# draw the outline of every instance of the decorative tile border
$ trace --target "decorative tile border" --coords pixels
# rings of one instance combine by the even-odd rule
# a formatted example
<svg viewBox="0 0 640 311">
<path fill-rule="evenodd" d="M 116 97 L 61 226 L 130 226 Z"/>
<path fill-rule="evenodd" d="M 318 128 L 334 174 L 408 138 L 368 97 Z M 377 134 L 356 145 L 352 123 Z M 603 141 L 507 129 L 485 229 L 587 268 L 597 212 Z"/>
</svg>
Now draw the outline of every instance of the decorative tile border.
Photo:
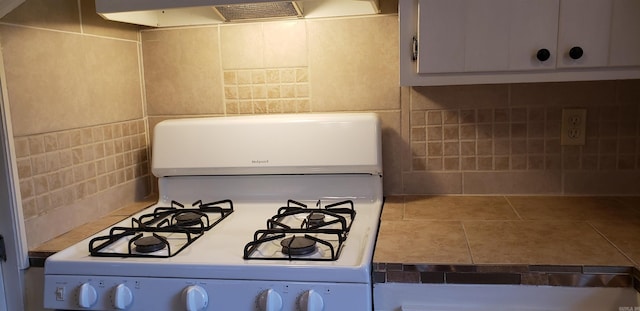
<svg viewBox="0 0 640 311">
<path fill-rule="evenodd" d="M 278 68 L 247 70 L 225 70 L 224 75 L 224 98 L 227 115 L 246 114 L 310 112 L 310 97 L 308 68 L 304 67 L 297 68 Z"/>
<path fill-rule="evenodd" d="M 604 266 L 516 265 L 431 265 L 427 264 L 421 265 L 393 263 L 373 263 L 373 279 L 375 283 L 405 283 L 428 284 L 471 284 L 536 285 L 576 287 L 633 287 L 640 293 L 640 272 L 637 268 L 631 267 Z"/>
<path fill-rule="evenodd" d="M 113 188 L 138 178 L 149 176 L 148 146 L 144 120 L 132 120 L 123 122 L 20 137 L 14 137 L 23 210 L 26 220 L 44 215 L 53 209 L 70 204 Z"/>
</svg>

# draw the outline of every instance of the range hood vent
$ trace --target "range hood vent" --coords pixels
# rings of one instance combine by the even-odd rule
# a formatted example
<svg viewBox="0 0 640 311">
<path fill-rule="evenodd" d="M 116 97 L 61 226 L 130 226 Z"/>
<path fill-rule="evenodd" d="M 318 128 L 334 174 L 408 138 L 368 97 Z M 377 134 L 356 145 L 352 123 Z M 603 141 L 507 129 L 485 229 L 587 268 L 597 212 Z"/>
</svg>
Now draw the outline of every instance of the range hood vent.
<svg viewBox="0 0 640 311">
<path fill-rule="evenodd" d="M 311 18 L 345 16 L 375 14 L 379 13 L 378 0 L 314 0 L 292 1 L 254 0 L 95 0 L 97 13 L 106 19 L 116 21 L 155 27 L 163 27 L 214 24 L 218 23 L 262 19 L 291 18 Z"/>
<path fill-rule="evenodd" d="M 302 11 L 296 2 L 265 2 L 261 3 L 241 4 L 234 5 L 216 6 L 213 8 L 223 17 L 225 21 L 235 21 L 253 19 L 272 18 L 295 17 L 302 17 Z"/>
</svg>

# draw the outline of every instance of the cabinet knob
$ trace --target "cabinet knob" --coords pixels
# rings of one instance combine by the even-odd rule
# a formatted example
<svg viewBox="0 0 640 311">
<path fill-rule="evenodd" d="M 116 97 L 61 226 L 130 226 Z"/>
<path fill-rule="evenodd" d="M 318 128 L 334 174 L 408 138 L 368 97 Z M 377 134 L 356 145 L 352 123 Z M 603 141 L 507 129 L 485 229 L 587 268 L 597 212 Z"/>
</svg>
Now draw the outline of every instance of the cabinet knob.
<svg viewBox="0 0 640 311">
<path fill-rule="evenodd" d="M 544 48 L 539 50 L 538 49 L 536 56 L 537 59 L 542 62 L 547 60 L 550 58 L 551 54 L 549 50 Z"/>
<path fill-rule="evenodd" d="M 570 48 L 569 54 L 570 58 L 575 60 L 579 59 L 583 56 L 583 52 L 584 53 L 582 48 L 578 46 L 577 46 Z"/>
</svg>

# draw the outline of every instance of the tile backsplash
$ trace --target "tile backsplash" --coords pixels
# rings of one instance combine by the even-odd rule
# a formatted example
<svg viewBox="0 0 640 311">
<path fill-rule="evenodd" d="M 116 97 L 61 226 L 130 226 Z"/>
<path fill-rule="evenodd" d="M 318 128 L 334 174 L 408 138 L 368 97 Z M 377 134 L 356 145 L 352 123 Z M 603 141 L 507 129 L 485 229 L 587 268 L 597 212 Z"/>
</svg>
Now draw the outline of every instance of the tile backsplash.
<svg viewBox="0 0 640 311">
<path fill-rule="evenodd" d="M 588 119 L 585 146 L 560 146 L 561 107 L 544 107 L 534 106 L 444 110 L 438 109 L 423 110 L 417 109 L 411 111 L 411 144 L 412 156 L 411 167 L 412 171 L 552 170 L 634 170 L 639 168 L 640 160 L 637 144 L 639 111 L 637 106 L 608 105 L 586 108 Z"/>
<path fill-rule="evenodd" d="M 640 179 L 640 80 L 608 81 L 429 87 L 415 87 L 407 91 L 409 97 L 403 100 L 403 115 L 408 124 L 403 138 L 410 143 L 410 156 L 404 166 L 404 177 L 411 182 L 403 188 L 410 193 L 489 194 L 637 194 L 639 190 L 635 186 Z M 562 108 L 583 108 L 587 111 L 585 145 L 565 146 L 560 144 Z"/>
</svg>

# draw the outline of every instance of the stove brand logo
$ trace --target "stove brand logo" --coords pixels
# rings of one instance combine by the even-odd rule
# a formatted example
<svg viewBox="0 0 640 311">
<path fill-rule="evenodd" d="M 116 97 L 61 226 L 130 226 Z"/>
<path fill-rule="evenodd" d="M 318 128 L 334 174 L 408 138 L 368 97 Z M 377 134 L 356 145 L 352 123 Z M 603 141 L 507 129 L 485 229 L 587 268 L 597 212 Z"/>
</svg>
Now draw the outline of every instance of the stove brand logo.
<svg viewBox="0 0 640 311">
<path fill-rule="evenodd" d="M 251 163 L 254 164 L 268 164 L 269 162 L 269 160 L 252 160 Z"/>
</svg>

